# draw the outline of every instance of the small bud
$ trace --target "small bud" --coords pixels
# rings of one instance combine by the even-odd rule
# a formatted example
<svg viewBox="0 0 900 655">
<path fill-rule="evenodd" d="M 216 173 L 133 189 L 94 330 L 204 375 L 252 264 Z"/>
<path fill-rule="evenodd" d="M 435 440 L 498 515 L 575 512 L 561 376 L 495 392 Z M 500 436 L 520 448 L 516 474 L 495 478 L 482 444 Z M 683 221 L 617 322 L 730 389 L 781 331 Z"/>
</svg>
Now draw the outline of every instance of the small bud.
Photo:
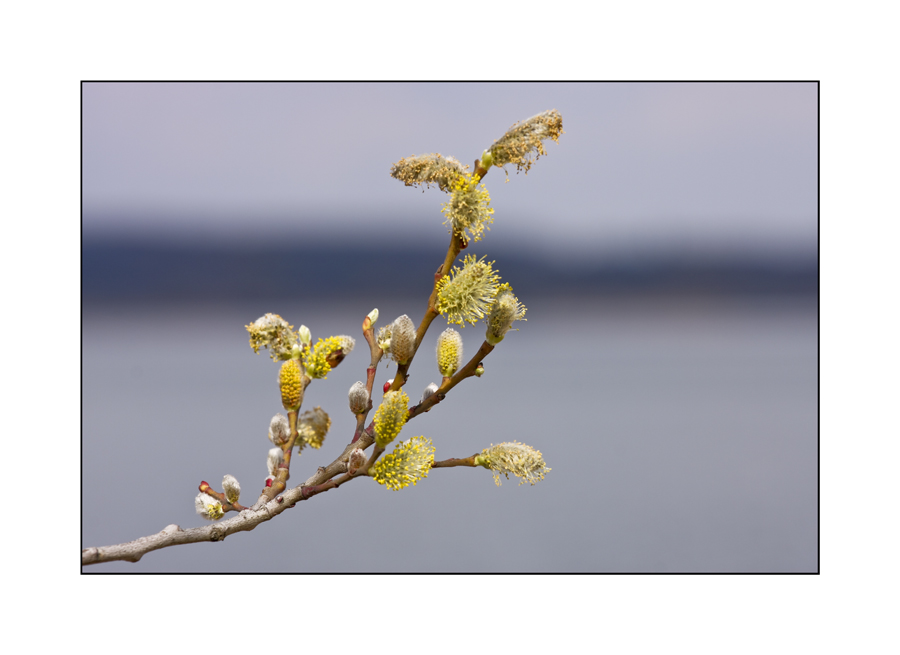
<svg viewBox="0 0 900 655">
<path fill-rule="evenodd" d="M 210 488 L 209 484 L 205 481 L 201 481 L 200 486 L 199 484 L 199 489 L 201 492 L 205 491 Z"/>
<path fill-rule="evenodd" d="M 393 323 L 391 331 L 391 357 L 400 364 L 406 364 L 412 357 L 414 353 L 416 335 L 416 331 L 413 322 L 408 316 L 404 314 L 397 318 Z"/>
<path fill-rule="evenodd" d="M 223 489 L 227 502 L 233 505 L 238 502 L 240 497 L 240 486 L 235 477 L 229 474 L 224 476 L 223 481 Z"/>
<path fill-rule="evenodd" d="M 425 402 L 429 398 L 438 390 L 438 385 L 434 383 L 431 383 L 424 389 L 420 403 L 420 404 Z"/>
<path fill-rule="evenodd" d="M 265 485 L 267 488 L 271 487 L 274 480 L 274 476 L 273 475 L 269 475 L 266 479 Z"/>
<path fill-rule="evenodd" d="M 274 448 L 269 450 L 267 460 L 267 468 L 270 476 L 274 476 L 276 470 L 284 461 L 283 451 L 279 448 Z"/>
<path fill-rule="evenodd" d="M 483 151 L 481 158 L 481 162 L 482 166 L 486 169 L 490 169 L 493 164 L 493 157 L 490 150 L 487 149 Z"/>
<path fill-rule="evenodd" d="M 281 446 L 287 443 L 290 437 L 290 428 L 288 418 L 282 414 L 276 414 L 271 420 L 268 435 L 269 440 L 276 446 Z"/>
<path fill-rule="evenodd" d="M 363 322 L 362 326 L 363 330 L 367 330 L 373 327 L 377 321 L 379 314 L 378 308 L 375 308 L 367 315 Z"/>
<path fill-rule="evenodd" d="M 391 386 L 394 380 L 394 378 L 392 378 L 385 382 L 383 386 L 383 393 L 387 393 Z"/>
<path fill-rule="evenodd" d="M 462 364 L 463 352 L 463 343 L 459 332 L 452 328 L 447 328 L 438 337 L 436 354 L 438 367 L 439 371 L 443 377 L 452 377 Z"/>
<path fill-rule="evenodd" d="M 474 372 L 474 373 L 476 377 L 480 377 L 484 374 L 484 370 L 483 363 L 479 363 L 477 367 Z"/>
<path fill-rule="evenodd" d="M 349 474 L 354 472 L 365 464 L 368 458 L 363 450 L 359 448 L 355 448 L 349 455 L 348 460 L 348 470 Z"/>
<path fill-rule="evenodd" d="M 368 409 L 369 395 L 366 389 L 366 385 L 360 381 L 356 381 L 351 387 L 349 391 L 349 405 L 352 413 L 359 414 L 366 412 Z"/>
<path fill-rule="evenodd" d="M 309 346 L 311 342 L 311 333 L 308 327 L 302 324 L 298 330 L 298 336 L 299 342 L 304 345 Z"/>
<path fill-rule="evenodd" d="M 302 377 L 299 365 L 297 361 L 292 359 L 283 363 L 279 376 L 279 383 L 283 406 L 287 410 L 297 410 L 301 406 L 303 398 L 304 390 L 301 379 Z"/>
<path fill-rule="evenodd" d="M 220 518 L 224 515 L 224 511 L 220 501 L 202 492 L 195 497 L 195 511 L 203 518 L 210 520 L 216 520 Z"/>
</svg>

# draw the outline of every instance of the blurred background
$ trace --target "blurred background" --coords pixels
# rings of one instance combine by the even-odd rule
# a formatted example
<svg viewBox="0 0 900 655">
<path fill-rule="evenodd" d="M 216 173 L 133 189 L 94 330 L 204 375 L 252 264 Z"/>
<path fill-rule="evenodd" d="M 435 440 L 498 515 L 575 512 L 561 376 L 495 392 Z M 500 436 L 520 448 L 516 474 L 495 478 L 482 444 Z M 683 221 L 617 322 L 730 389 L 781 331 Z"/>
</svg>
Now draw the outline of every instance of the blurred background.
<svg viewBox="0 0 900 655">
<path fill-rule="evenodd" d="M 250 350 L 244 326 L 268 311 L 310 328 L 314 338 L 347 333 L 361 342 L 338 368 L 306 390 L 305 410 L 321 404 L 334 421 L 322 451 L 306 450 L 291 468 L 297 485 L 341 451 L 356 425 L 347 407 L 347 389 L 365 376 L 368 354 L 359 323 L 376 306 L 382 325 L 405 312 L 418 324 L 449 239 L 440 211 L 444 193 L 407 187 L 388 176 L 391 164 L 406 156 L 438 151 L 470 164 L 515 122 L 551 108 L 561 111 L 565 133 L 525 175 L 494 168 L 485 179 L 496 217 L 490 232 L 466 251 L 489 257 L 529 311 L 485 362 L 486 374 L 459 385 L 441 405 L 407 425 L 400 438 L 424 434 L 435 442 L 438 459 L 468 456 L 495 442 L 518 440 L 541 450 L 552 471 L 534 487 L 509 479 L 498 489 L 485 469 L 437 469 L 418 485 L 395 493 L 364 479 L 319 496 L 247 534 L 149 553 L 141 562 L 98 565 L 86 571 L 697 572 L 805 572 L 818 570 L 818 233 L 818 86 L 813 83 L 399 83 L 133 83 L 87 83 L 82 86 L 82 546 L 104 546 L 155 533 L 172 522 L 187 528 L 203 524 L 192 506 L 201 479 L 220 489 L 223 474 L 235 474 L 250 505 L 264 484 L 268 420 L 281 410 L 275 362 Z M 431 352 L 445 320 L 436 320 L 411 369 L 410 397 L 439 377 Z M 461 331 L 468 352 L 474 353 L 485 335 L 480 323 Z M 381 364 L 376 389 L 393 374 Z"/>
</svg>

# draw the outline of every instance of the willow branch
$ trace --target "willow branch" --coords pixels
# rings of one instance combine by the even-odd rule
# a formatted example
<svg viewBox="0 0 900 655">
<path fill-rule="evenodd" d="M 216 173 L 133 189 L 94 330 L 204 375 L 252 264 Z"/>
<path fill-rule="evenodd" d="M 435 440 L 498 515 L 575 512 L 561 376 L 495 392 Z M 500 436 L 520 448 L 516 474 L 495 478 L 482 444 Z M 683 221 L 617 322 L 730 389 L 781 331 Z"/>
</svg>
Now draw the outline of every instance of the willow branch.
<svg viewBox="0 0 900 655">
<path fill-rule="evenodd" d="M 452 458 L 445 460 L 432 462 L 432 468 L 441 468 L 462 466 L 471 467 L 479 466 L 475 462 L 475 458 L 478 456 L 478 452 L 469 457 L 460 459 L 456 458 Z"/>
<path fill-rule="evenodd" d="M 440 315 L 435 306 L 437 298 L 437 289 L 440 279 L 449 273 L 453 263 L 460 252 L 468 243 L 453 231 L 444 261 L 435 273 L 432 292 L 428 300 L 428 304 L 424 315 L 417 330 L 413 353 L 408 362 L 404 364 L 399 364 L 390 391 L 394 391 L 402 387 L 408 379 L 408 370 L 423 339 L 433 320 Z"/>
</svg>

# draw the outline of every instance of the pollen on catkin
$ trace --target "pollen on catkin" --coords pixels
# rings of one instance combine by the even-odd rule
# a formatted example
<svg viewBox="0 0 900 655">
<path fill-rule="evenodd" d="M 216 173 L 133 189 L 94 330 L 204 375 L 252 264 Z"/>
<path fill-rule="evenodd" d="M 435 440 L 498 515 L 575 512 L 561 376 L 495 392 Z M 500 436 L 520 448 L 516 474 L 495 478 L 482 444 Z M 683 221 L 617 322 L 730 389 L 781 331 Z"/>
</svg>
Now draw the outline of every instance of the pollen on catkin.
<svg viewBox="0 0 900 655">
<path fill-rule="evenodd" d="M 436 309 L 447 318 L 448 322 L 464 326 L 464 322 L 474 324 L 479 318 L 483 318 L 489 309 L 498 289 L 500 277 L 492 267 L 494 262 L 485 262 L 483 256 L 479 261 L 474 254 L 464 256 L 461 267 L 455 266 L 450 274 L 443 276 L 437 284 L 437 294 Z"/>
<path fill-rule="evenodd" d="M 485 229 L 490 230 L 489 226 L 493 221 L 494 210 L 490 207 L 490 196 L 484 184 L 479 185 L 479 176 L 467 175 L 459 175 L 450 187 L 450 199 L 443 204 L 442 213 L 446 214 L 445 224 L 449 224 L 451 232 L 464 239 L 479 241 Z"/>
<path fill-rule="evenodd" d="M 384 448 L 397 437 L 408 418 L 408 409 L 409 399 L 406 393 L 401 389 L 386 393 L 375 414 L 374 421 L 375 438 L 378 445 Z"/>
<path fill-rule="evenodd" d="M 391 354 L 391 340 L 393 324 L 392 323 L 379 328 L 376 337 L 376 342 L 386 356 L 390 358 Z"/>
<path fill-rule="evenodd" d="M 261 346 L 267 348 L 270 352 L 270 357 L 275 361 L 289 358 L 293 346 L 297 341 L 297 335 L 292 331 L 292 327 L 277 314 L 267 313 L 249 325 L 245 326 L 250 335 L 250 345 L 256 354 Z"/>
<path fill-rule="evenodd" d="M 355 347 L 355 340 L 353 337 L 346 335 L 340 335 L 334 338 L 338 340 L 338 348 L 330 352 L 326 357 L 326 361 L 332 369 L 337 367 L 343 360 Z"/>
<path fill-rule="evenodd" d="M 437 362 L 439 371 L 443 377 L 452 377 L 462 364 L 463 354 L 463 343 L 459 332 L 452 328 L 447 327 L 438 337 L 436 353 Z"/>
<path fill-rule="evenodd" d="M 331 425 L 331 420 L 327 413 L 320 407 L 316 407 L 304 413 L 299 417 L 297 426 L 298 434 L 297 444 L 302 450 L 302 446 L 300 443 L 308 445 L 315 449 L 320 449 Z"/>
<path fill-rule="evenodd" d="M 392 490 L 398 490 L 410 485 L 416 485 L 419 480 L 426 478 L 433 464 L 435 449 L 431 440 L 422 436 L 418 436 L 397 444 L 393 452 L 384 456 L 375 463 L 370 470 L 370 475 L 379 483 Z"/>
<path fill-rule="evenodd" d="M 220 518 L 224 515 L 224 511 L 221 502 L 201 491 L 195 498 L 195 509 L 198 515 L 207 520 L 216 520 Z"/>
<path fill-rule="evenodd" d="M 298 409 L 302 403 L 304 392 L 300 367 L 297 361 L 292 359 L 283 363 L 279 375 L 279 385 L 281 392 L 283 407 L 289 411 Z"/>
<path fill-rule="evenodd" d="M 391 167 L 391 176 L 403 182 L 407 186 L 426 185 L 437 184 L 442 191 L 449 191 L 451 185 L 456 178 L 465 173 L 468 168 L 453 157 L 445 157 L 437 153 L 405 157 Z"/>
<path fill-rule="evenodd" d="M 349 349 L 352 350 L 354 341 L 351 337 L 333 336 L 326 339 L 319 339 L 306 358 L 305 363 L 307 374 L 313 379 L 325 379 L 329 371 L 339 363 L 347 353 L 343 352 L 343 348 L 349 345 Z"/>
<path fill-rule="evenodd" d="M 558 137 L 563 133 L 561 115 L 556 109 L 543 112 L 521 122 L 517 122 L 499 139 L 495 141 L 489 150 L 494 166 L 502 167 L 509 163 L 515 164 L 518 170 L 527 173 L 533 163 L 542 155 L 546 155 L 542 141 L 548 139 L 558 142 Z"/>
<path fill-rule="evenodd" d="M 547 472 L 551 470 L 545 463 L 541 453 L 530 446 L 516 442 L 507 442 L 496 445 L 492 445 L 475 458 L 475 464 L 480 465 L 493 471 L 496 486 L 501 486 L 500 475 L 503 474 L 507 479 L 510 473 L 520 478 L 520 485 L 528 481 L 532 486 L 537 481 L 542 480 Z"/>
<path fill-rule="evenodd" d="M 518 300 L 514 294 L 512 288 L 507 282 L 499 286 L 498 290 L 487 319 L 486 341 L 491 345 L 495 345 L 504 339 L 505 335 L 511 328 L 513 321 L 524 320 L 526 309 Z"/>
</svg>

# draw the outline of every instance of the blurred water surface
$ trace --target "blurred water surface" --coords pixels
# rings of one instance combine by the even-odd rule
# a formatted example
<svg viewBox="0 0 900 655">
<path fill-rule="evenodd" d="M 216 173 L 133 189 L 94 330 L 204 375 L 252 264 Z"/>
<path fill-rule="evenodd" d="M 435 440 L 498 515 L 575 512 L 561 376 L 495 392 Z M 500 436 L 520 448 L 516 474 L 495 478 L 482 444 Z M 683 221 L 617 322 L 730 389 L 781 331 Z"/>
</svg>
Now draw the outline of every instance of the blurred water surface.
<svg viewBox="0 0 900 655">
<path fill-rule="evenodd" d="M 393 493 L 365 479 L 318 496 L 257 529 L 217 543 L 194 544 L 152 552 L 137 564 L 113 563 L 85 569 L 110 571 L 719 572 L 805 572 L 818 570 L 817 307 L 809 297 L 741 300 L 691 298 L 648 300 L 559 299 L 541 296 L 527 301 L 529 318 L 485 360 L 486 375 L 459 385 L 442 404 L 404 427 L 400 439 L 423 434 L 435 441 L 438 459 L 467 456 L 495 442 L 518 440 L 541 450 L 552 471 L 534 487 L 504 480 L 499 489 L 485 469 L 438 469 L 415 487 Z M 244 503 L 251 504 L 265 481 L 268 419 L 281 410 L 276 378 L 279 365 L 250 351 L 244 326 L 268 310 L 280 313 L 293 325 L 308 324 L 315 338 L 348 333 L 361 341 L 360 321 L 372 307 L 319 303 L 313 308 L 289 302 L 169 305 L 140 308 L 109 305 L 86 306 L 83 317 L 82 547 L 115 544 L 156 532 L 172 522 L 187 528 L 202 524 L 192 505 L 201 479 L 219 488 L 223 474 L 234 474 L 242 483 Z M 308 388 L 303 409 L 322 405 L 334 423 L 322 451 L 306 450 L 292 468 L 294 485 L 334 458 L 353 434 L 354 421 L 347 407 L 347 389 L 364 376 L 369 354 L 363 341 L 325 381 L 316 381 Z M 436 320 L 411 370 L 408 392 L 415 401 L 428 382 L 439 382 L 432 350 L 444 320 Z M 381 302 L 381 325 L 404 312 L 419 322 L 423 300 Z M 462 330 L 467 352 L 474 353 L 484 336 L 479 325 Z M 381 365 L 376 389 L 392 374 Z"/>
</svg>

